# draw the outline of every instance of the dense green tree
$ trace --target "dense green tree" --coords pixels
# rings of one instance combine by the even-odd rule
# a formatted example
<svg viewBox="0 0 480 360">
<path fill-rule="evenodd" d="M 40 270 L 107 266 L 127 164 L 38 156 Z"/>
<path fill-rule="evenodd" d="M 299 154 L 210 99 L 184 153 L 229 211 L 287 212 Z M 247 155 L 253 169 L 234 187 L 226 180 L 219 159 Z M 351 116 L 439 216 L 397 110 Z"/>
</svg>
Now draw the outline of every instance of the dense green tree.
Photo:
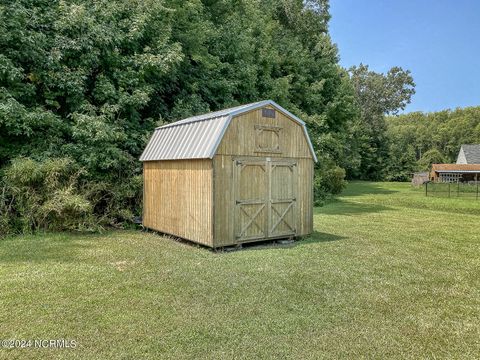
<svg viewBox="0 0 480 360">
<path fill-rule="evenodd" d="M 101 224 L 118 224 L 140 213 L 141 165 L 137 160 L 155 125 L 200 113 L 258 100 L 271 98 L 306 120 L 320 161 L 317 167 L 317 198 L 339 189 L 343 172 L 335 166 L 348 166 L 354 153 L 349 144 L 353 135 L 346 131 L 357 112 L 352 85 L 346 72 L 338 64 L 338 53 L 328 34 L 328 2 L 324 0 L 221 0 L 113 0 L 4 0 L 0 6 L 0 173 L 13 174 L 12 165 L 18 170 L 33 164 L 41 168 L 52 163 L 70 165 L 61 169 L 78 169 L 78 177 L 70 183 L 75 189 L 62 193 L 73 200 L 63 199 L 66 205 L 81 199 L 84 219 L 94 220 Z M 13 207 L 21 198 L 5 176 L 0 207 L 7 205 L 10 216 L 22 216 Z M 56 226 L 70 228 L 75 222 L 56 214 Z M 37 207 L 55 198 L 54 194 L 45 194 Z M 329 184 L 334 178 L 338 186 Z M 33 228 L 35 221 L 28 223 Z"/>
<path fill-rule="evenodd" d="M 429 150 L 422 154 L 421 158 L 417 160 L 418 168 L 419 170 L 428 171 L 431 169 L 431 164 L 445 163 L 445 158 L 439 150 L 435 148 Z M 403 139 L 399 139 L 399 142 L 403 142 Z M 412 147 L 413 149 L 413 145 L 409 145 Z"/>
<path fill-rule="evenodd" d="M 413 148 L 417 165 L 412 167 L 412 171 L 415 169 L 427 171 L 433 163 L 441 163 L 445 162 L 450 163 L 455 162 L 457 155 L 462 144 L 480 144 L 480 107 L 469 107 L 469 108 L 426 113 L 417 112 L 387 117 L 386 122 L 388 129 L 388 136 L 391 143 L 394 142 L 396 146 L 404 149 L 410 146 Z M 392 158 L 389 162 L 394 162 L 396 158 Z"/>
<path fill-rule="evenodd" d="M 384 172 L 383 179 L 390 181 L 407 181 L 411 179 L 412 175 L 417 169 L 417 164 L 414 147 L 410 144 L 400 142 L 393 138 L 389 138 L 389 149 L 388 158 Z"/>
<path fill-rule="evenodd" d="M 352 128 L 356 149 L 359 155 L 359 162 L 357 167 L 347 168 L 350 177 L 377 180 L 382 179 L 385 175 L 391 154 L 385 119 L 385 114 L 395 114 L 406 107 L 415 91 L 413 79 L 409 71 L 406 71 L 399 67 L 393 67 L 385 74 L 370 71 L 367 65 L 360 64 L 360 66 L 350 68 L 349 72 L 355 91 L 355 96 L 360 112 L 355 124 Z"/>
</svg>

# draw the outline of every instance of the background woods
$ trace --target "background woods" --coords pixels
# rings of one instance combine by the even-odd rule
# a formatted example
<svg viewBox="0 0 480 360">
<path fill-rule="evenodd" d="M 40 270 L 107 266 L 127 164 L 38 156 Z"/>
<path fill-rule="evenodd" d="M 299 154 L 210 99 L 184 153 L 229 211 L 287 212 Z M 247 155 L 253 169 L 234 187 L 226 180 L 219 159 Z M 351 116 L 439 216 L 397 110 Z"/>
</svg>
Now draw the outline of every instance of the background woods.
<svg viewBox="0 0 480 360">
<path fill-rule="evenodd" d="M 458 145 L 436 133 L 432 138 L 422 131 L 437 132 L 428 124 L 431 117 L 443 124 L 438 131 L 442 133 L 455 113 L 432 115 L 413 114 L 385 120 L 385 115 L 404 109 L 414 92 L 414 82 L 408 71 L 393 67 L 386 75 L 372 72 L 364 64 L 346 71 L 338 65 L 338 51 L 328 35 L 329 8 L 327 0 L 243 0 L 191 0 L 117 0 L 113 1 L 69 0 L 61 1 L 5 0 L 0 7 L 0 233 L 25 232 L 41 229 L 95 229 L 101 226 L 121 226 L 141 213 L 141 165 L 138 158 L 155 126 L 197 114 L 264 99 L 272 99 L 306 121 L 319 160 L 315 177 L 315 193 L 317 205 L 330 195 L 342 191 L 346 178 L 378 179 L 389 178 L 402 179 L 420 160 L 424 163 L 438 157 L 451 157 Z M 473 109 L 461 111 L 463 121 L 472 121 Z M 458 139 L 467 136 L 458 128 Z"/>
<path fill-rule="evenodd" d="M 41 229 L 84 228 L 121 224 L 140 212 L 141 170 L 138 158 L 154 126 L 195 114 L 262 99 L 272 98 L 308 121 L 318 153 L 328 160 L 321 163 L 322 170 L 335 169 L 327 175 L 335 177 L 338 152 L 344 139 L 343 132 L 354 111 L 352 90 L 346 72 L 338 66 L 337 52 L 328 35 L 328 4 L 324 1 L 197 1 L 158 0 L 136 1 L 127 0 L 105 1 L 22 1 L 5 1 L 0 7 L 0 164 L 2 170 L 1 233 Z M 320 174 L 317 181 L 325 193 L 332 187 Z"/>
<path fill-rule="evenodd" d="M 428 113 L 415 112 L 387 118 L 387 136 L 391 139 L 390 152 L 391 162 L 386 176 L 388 180 L 399 180 L 403 181 L 410 178 L 410 174 L 415 171 L 424 171 L 429 169 L 432 163 L 455 163 L 461 144 L 480 144 L 480 107 L 468 107 L 468 108 Z"/>
</svg>

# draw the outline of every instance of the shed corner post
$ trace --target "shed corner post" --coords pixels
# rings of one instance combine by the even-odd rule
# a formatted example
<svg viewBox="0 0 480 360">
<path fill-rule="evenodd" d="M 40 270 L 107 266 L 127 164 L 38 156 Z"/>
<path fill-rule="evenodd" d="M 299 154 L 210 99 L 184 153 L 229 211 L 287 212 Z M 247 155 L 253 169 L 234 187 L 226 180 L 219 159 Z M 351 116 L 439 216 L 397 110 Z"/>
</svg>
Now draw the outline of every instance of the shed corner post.
<svg viewBox="0 0 480 360">
<path fill-rule="evenodd" d="M 216 252 L 215 231 L 215 226 L 216 222 L 215 215 L 216 217 L 215 206 L 216 194 L 215 192 L 216 188 L 215 184 L 216 182 L 216 178 L 215 163 L 214 158 L 213 156 L 211 160 L 212 172 L 211 170 L 212 177 L 211 182 L 211 186 L 210 191 L 211 189 L 211 241 L 212 247 Z"/>
</svg>

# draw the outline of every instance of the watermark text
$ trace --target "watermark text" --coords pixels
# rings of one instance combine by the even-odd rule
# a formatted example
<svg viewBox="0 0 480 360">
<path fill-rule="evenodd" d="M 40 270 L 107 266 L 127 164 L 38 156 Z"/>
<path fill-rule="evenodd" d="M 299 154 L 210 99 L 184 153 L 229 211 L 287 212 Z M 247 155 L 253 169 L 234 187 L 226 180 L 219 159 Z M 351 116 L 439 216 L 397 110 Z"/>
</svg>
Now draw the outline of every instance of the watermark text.
<svg viewBox="0 0 480 360">
<path fill-rule="evenodd" d="M 78 346 L 78 342 L 73 339 L 4 339 L 0 341 L 0 349 L 11 349 L 34 348 L 39 349 L 43 348 L 56 349 L 74 349 Z"/>
</svg>

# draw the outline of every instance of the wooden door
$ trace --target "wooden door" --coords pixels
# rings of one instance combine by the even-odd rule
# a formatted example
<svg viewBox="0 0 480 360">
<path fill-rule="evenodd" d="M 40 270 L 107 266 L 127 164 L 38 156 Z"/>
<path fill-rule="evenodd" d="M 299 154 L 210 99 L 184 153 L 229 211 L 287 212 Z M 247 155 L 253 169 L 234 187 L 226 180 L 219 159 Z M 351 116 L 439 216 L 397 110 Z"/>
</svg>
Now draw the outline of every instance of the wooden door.
<svg viewBox="0 0 480 360">
<path fill-rule="evenodd" d="M 234 180 L 235 196 L 235 236 L 238 242 L 266 238 L 294 236 L 296 232 L 296 188 L 297 166 L 296 161 L 278 160 L 268 158 L 235 160 Z"/>
<path fill-rule="evenodd" d="M 270 181 L 269 187 L 268 230 L 268 236 L 273 237 L 294 236 L 296 233 L 296 193 L 297 165 L 295 161 L 272 161 L 269 163 Z"/>
<path fill-rule="evenodd" d="M 238 241 L 245 241 L 264 238 L 267 238 L 267 206 L 268 190 L 267 165 L 265 160 L 235 160 L 234 176 L 235 198 L 235 236 Z"/>
</svg>

